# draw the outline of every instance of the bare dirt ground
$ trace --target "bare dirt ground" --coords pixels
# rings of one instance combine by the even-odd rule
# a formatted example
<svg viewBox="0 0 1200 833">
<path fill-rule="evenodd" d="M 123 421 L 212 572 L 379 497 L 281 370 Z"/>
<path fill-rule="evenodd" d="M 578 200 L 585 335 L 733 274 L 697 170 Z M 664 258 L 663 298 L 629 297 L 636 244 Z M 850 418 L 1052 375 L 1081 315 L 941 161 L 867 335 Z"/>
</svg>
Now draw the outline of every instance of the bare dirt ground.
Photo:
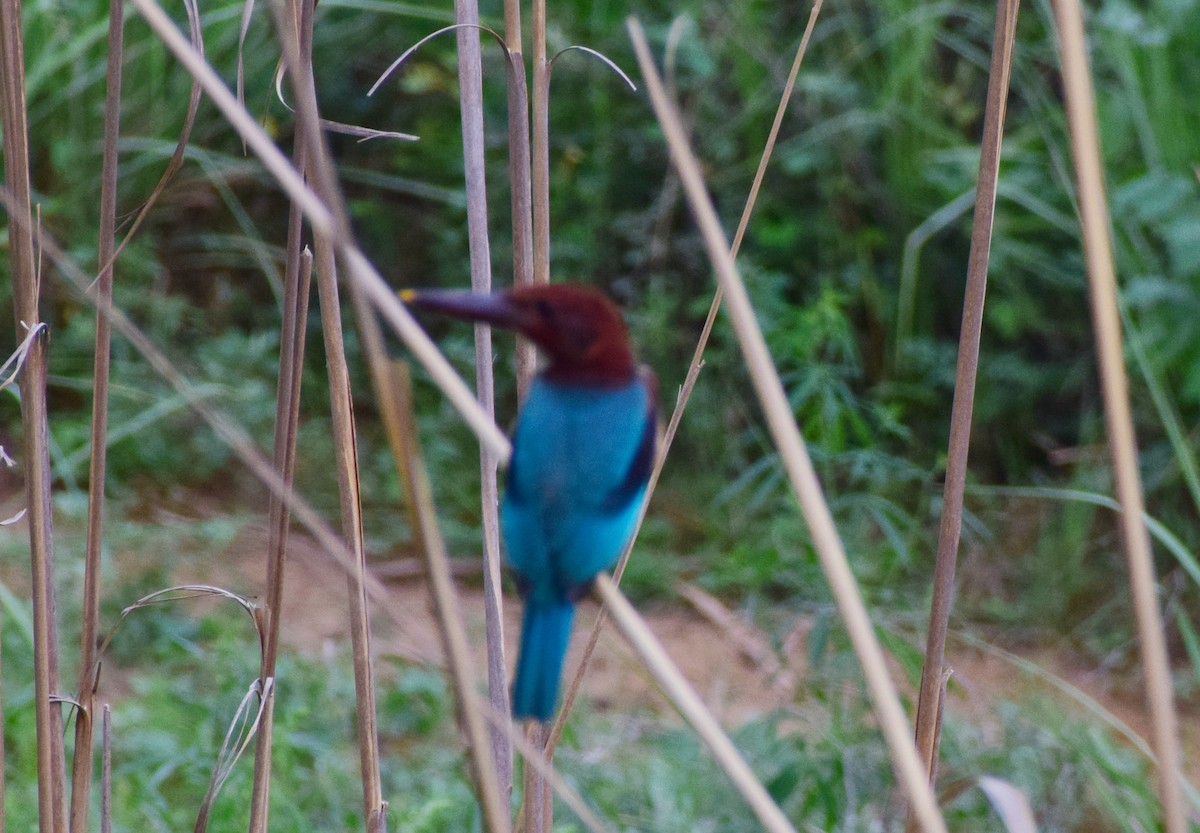
<svg viewBox="0 0 1200 833">
<path fill-rule="evenodd" d="M 642 611 L 649 625 L 699 694 L 724 724 L 733 725 L 772 710 L 795 706 L 797 680 L 804 679 L 809 621 L 797 616 L 781 657 L 767 647 L 766 638 L 718 602 L 700 597 L 674 605 L 658 605 Z M 955 673 L 949 709 L 987 731 L 997 703 L 1049 696 L 1063 703 L 1068 713 L 1085 714 L 1080 694 L 1143 740 L 1152 737 L 1140 692 L 1132 685 L 1118 685 L 1109 671 L 1090 666 L 1064 647 L 1051 645 L 1019 651 L 1019 659 L 1035 664 L 1041 672 L 1032 675 L 998 653 L 951 645 L 947 658 Z M 314 655 L 348 642 L 346 577 L 339 566 L 303 535 L 291 535 L 281 638 L 286 648 Z M 441 664 L 441 649 L 428 592 L 421 576 L 387 581 L 392 608 L 375 613 L 372 623 L 375 654 L 396 655 L 422 663 Z M 604 629 L 581 692 L 595 708 L 622 711 L 650 710 L 666 715 L 672 711 L 622 638 L 609 626 Z M 214 584 L 253 598 L 264 589 L 266 534 L 262 526 L 248 525 L 216 557 L 183 557 L 174 561 L 169 582 Z M 459 600 L 479 675 L 483 675 L 484 614 L 482 593 L 476 580 L 459 582 Z M 1200 781 L 1200 723 L 1195 702 L 1180 704 L 1187 769 L 1194 782 Z M 578 662 L 597 614 L 596 605 L 585 602 L 579 609 L 567 668 L 570 673 Z M 510 670 L 515 654 L 521 604 L 515 597 L 505 597 L 506 645 Z M 139 556 L 117 553 L 121 573 L 147 569 Z M 121 697 L 125 681 L 111 668 L 104 684 L 109 697 Z M 26 574 L 3 576 L 13 591 L 22 595 Z M 24 523 L 17 523 L 0 534 L 25 536 Z"/>
<path fill-rule="evenodd" d="M 730 611 L 701 614 L 695 604 L 658 606 L 642 611 L 648 623 L 705 702 L 727 726 L 766 712 L 795 704 L 795 681 L 804 673 L 808 622 L 798 618 L 786 643 L 783 664 L 772 667 L 773 658 L 754 653 L 766 640 Z M 949 706 L 977 725 L 987 726 L 996 703 L 1006 700 L 1016 702 L 1032 696 L 1054 696 L 1081 714 L 1085 707 L 1055 686 L 1053 679 L 1089 698 L 1143 739 L 1152 736 L 1139 691 L 1116 687 L 1109 672 L 1088 666 L 1063 649 L 1048 646 L 1019 654 L 1045 672 L 1044 678 L 1021 670 L 1008 659 L 994 653 L 952 646 L 948 659 L 954 670 L 953 699 Z M 347 588 L 343 571 L 306 538 L 295 535 L 291 542 L 283 619 L 283 640 L 290 648 L 310 652 L 347 640 Z M 619 634 L 610 625 L 604 629 L 581 691 L 594 707 L 621 710 L 650 709 L 663 712 L 671 710 Z M 372 625 L 376 651 L 439 664 L 441 653 L 436 624 L 424 582 L 417 578 L 387 583 L 396 607 L 386 615 L 376 615 Z M 241 532 L 221 559 L 234 583 L 244 589 L 263 587 L 265 536 L 262 528 L 250 527 Z M 484 621 L 482 591 L 460 582 L 459 599 L 480 676 L 483 672 Z M 1200 732 L 1191 707 L 1184 705 L 1181 717 L 1186 757 L 1192 777 L 1200 776 Z M 586 602 L 579 610 L 567 669 L 575 668 L 597 615 L 596 605 Z M 505 597 L 506 645 L 510 669 L 515 652 L 520 606 L 516 597 Z M 212 576 L 179 576 L 174 578 L 212 581 Z"/>
</svg>

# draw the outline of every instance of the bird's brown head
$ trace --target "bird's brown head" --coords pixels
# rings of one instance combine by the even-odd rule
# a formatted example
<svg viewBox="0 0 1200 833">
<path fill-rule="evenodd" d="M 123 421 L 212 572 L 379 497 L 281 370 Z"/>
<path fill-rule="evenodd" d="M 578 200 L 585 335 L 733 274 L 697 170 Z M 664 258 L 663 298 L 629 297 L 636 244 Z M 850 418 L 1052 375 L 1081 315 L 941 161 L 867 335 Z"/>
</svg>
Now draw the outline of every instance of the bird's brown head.
<svg viewBox="0 0 1200 833">
<path fill-rule="evenodd" d="M 490 294 L 434 290 L 405 290 L 400 297 L 414 307 L 518 331 L 537 345 L 548 358 L 546 377 L 557 383 L 607 386 L 625 384 L 635 376 L 635 365 L 627 328 L 619 309 L 608 297 L 594 288 L 573 284 L 555 284 L 517 287 L 506 291 Z"/>
</svg>

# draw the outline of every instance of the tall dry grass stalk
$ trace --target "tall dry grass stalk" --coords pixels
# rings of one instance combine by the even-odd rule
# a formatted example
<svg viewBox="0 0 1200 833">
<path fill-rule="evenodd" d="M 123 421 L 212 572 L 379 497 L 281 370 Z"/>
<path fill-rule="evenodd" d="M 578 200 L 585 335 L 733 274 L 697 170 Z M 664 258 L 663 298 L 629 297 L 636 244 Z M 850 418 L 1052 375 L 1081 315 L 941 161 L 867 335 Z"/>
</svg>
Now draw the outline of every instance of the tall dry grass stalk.
<svg viewBox="0 0 1200 833">
<path fill-rule="evenodd" d="M 311 252 L 301 252 L 304 214 L 293 201 L 289 212 L 278 379 L 276 404 L 273 466 L 283 486 L 283 494 L 271 494 L 269 503 L 266 587 L 264 602 L 265 626 L 260 677 L 263 711 L 256 739 L 249 825 L 249 833 L 265 833 L 268 827 L 274 707 L 277 687 L 274 683 L 283 601 L 287 547 L 291 514 L 283 495 L 292 492 L 299 427 L 299 407 L 312 269 Z M 311 40 L 303 33 L 311 31 L 311 3 L 297 2 L 283 6 L 272 4 L 280 39 L 299 55 L 299 67 L 311 66 Z M 305 174 L 312 141 L 306 124 L 296 124 L 293 154 L 295 169 Z M 301 85 L 293 74 L 294 86 Z"/>
<path fill-rule="evenodd" d="M 509 56 L 508 105 L 509 179 L 513 240 L 513 285 L 532 284 L 534 271 L 530 132 L 530 111 L 521 24 L 520 0 L 504 0 L 504 37 Z M 524 338 L 518 338 L 515 358 L 518 396 L 522 401 L 536 370 L 536 356 L 533 344 Z"/>
<path fill-rule="evenodd" d="M 382 352 L 375 352 L 370 360 L 373 375 L 383 377 L 376 380 L 376 397 L 391 397 L 393 405 L 383 411 L 384 419 L 392 421 L 387 427 L 388 436 L 400 444 L 393 451 L 403 475 L 407 478 L 406 488 L 417 515 L 414 535 L 425 557 L 435 614 L 439 622 L 443 648 L 456 697 L 459 719 L 467 739 L 470 760 L 484 819 L 484 828 L 491 833 L 504 833 L 510 829 L 508 804 L 501 792 L 482 711 L 476 702 L 473 666 L 443 539 L 438 525 L 430 486 L 421 451 L 411 396 L 411 381 L 406 363 L 386 359 Z M 358 319 L 362 329 L 376 326 L 368 313 Z M 377 332 L 363 339 L 364 344 L 372 340 L 381 350 L 382 340 Z"/>
<path fill-rule="evenodd" d="M 764 411 L 773 440 L 798 499 L 839 610 L 861 664 L 897 775 L 926 833 L 943 833 L 946 829 L 913 745 L 911 733 L 838 534 L 783 388 L 768 351 L 707 190 L 698 163 L 689 146 L 680 117 L 665 92 L 640 25 L 630 17 L 628 25 L 652 105 L 667 140 L 673 164 L 678 171 L 693 214 L 704 237 L 706 249 L 726 294 L 727 307 L 745 362 Z"/>
<path fill-rule="evenodd" d="M 111 708 L 109 704 L 105 703 L 103 708 L 102 719 L 102 761 L 100 815 L 100 825 L 101 833 L 111 833 L 112 825 L 112 745 Z"/>
<path fill-rule="evenodd" d="M 931 783 L 935 780 L 942 711 L 941 698 L 945 688 L 944 661 L 946 638 L 953 597 L 957 555 L 960 538 L 973 409 L 1002 142 L 1019 0 L 997 0 L 996 22 L 986 98 L 981 148 L 952 411 L 942 511 L 936 558 L 930 617 L 916 715 L 916 742 Z"/>
<path fill-rule="evenodd" d="M 533 282 L 544 284 L 550 282 L 549 149 L 548 103 L 550 66 L 548 61 L 546 44 L 547 6 L 546 0 L 532 0 L 532 51 L 531 164 L 533 243 Z"/>
<path fill-rule="evenodd" d="M 323 334 L 330 388 L 330 402 L 340 503 L 342 535 L 354 558 L 356 570 L 348 578 L 350 626 L 356 698 L 356 714 L 366 833 L 382 833 L 386 823 L 386 803 L 383 799 L 367 584 L 366 551 L 363 534 L 357 447 L 349 375 L 345 354 L 335 260 L 330 242 L 322 237 L 316 240 L 318 285 Z"/>
<path fill-rule="evenodd" d="M 274 683 L 283 602 L 288 536 L 292 514 L 283 495 L 291 492 L 293 487 L 299 422 L 299 408 L 308 303 L 312 272 L 312 256 L 307 251 L 300 253 L 299 213 L 295 212 L 296 222 L 289 231 L 288 264 L 284 276 L 284 300 L 273 463 L 284 489 L 281 494 L 271 493 L 268 511 L 267 573 L 264 605 L 265 627 L 260 678 L 264 709 L 256 741 L 250 824 L 250 833 L 265 833 L 268 824 L 273 718 L 276 690 Z"/>
<path fill-rule="evenodd" d="M 550 278 L 549 118 L 549 90 L 550 68 L 546 46 L 547 0 L 531 0 L 532 83 L 530 117 L 530 150 L 532 233 L 532 283 L 549 284 Z M 549 833 L 553 823 L 553 807 L 552 794 L 548 784 L 537 768 L 526 766 L 523 771 L 523 801 L 518 823 L 527 833 Z M 518 347 L 518 393 L 523 398 L 536 371 L 536 357 L 530 344 Z M 532 722 L 528 727 L 526 738 L 540 753 L 548 765 L 552 756 L 549 728 Z"/>
<path fill-rule="evenodd" d="M 471 280 L 473 291 L 486 293 L 492 290 L 491 258 L 488 224 L 483 100 L 478 8 L 477 0 L 455 0 L 459 81 Z M 491 448 L 480 446 L 481 515 L 484 583 L 485 642 L 489 700 L 493 712 L 505 717 L 509 714 L 501 585 L 501 561 L 498 504 L 498 457 Z M 495 411 L 491 327 L 476 324 L 474 330 L 477 397 L 485 413 L 494 421 Z M 512 792 L 513 753 L 504 729 L 508 721 L 504 720 L 491 728 L 491 743 L 495 770 L 502 795 L 509 799 Z"/>
<path fill-rule="evenodd" d="M 736 788 L 740 791 L 764 828 L 772 833 L 795 833 L 795 829 L 754 774 L 693 689 L 671 661 L 662 646 L 626 599 L 621 595 L 612 579 L 604 573 L 596 578 L 595 588 L 614 621 L 671 701 L 707 745 Z"/>
<path fill-rule="evenodd" d="M 314 244 L 317 255 L 318 285 L 323 335 L 330 388 L 330 403 L 339 494 L 342 535 L 353 560 L 353 570 L 348 572 L 349 624 L 352 646 L 356 704 L 356 720 L 366 833 L 383 833 L 386 829 L 387 802 L 383 798 L 369 613 L 368 572 L 362 522 L 358 458 L 349 375 L 345 354 L 334 247 L 327 235 L 316 234 Z M 295 8 L 291 17 L 298 27 L 299 36 L 293 39 L 283 30 L 280 35 L 297 43 L 301 67 L 294 67 L 293 83 L 310 91 L 315 90 L 311 53 L 313 26 L 312 6 L 303 2 L 304 9 L 297 16 Z M 298 130 L 306 144 L 304 154 L 308 155 L 309 134 Z"/>
<path fill-rule="evenodd" d="M 48 340 L 43 335 L 30 343 L 19 377 L 23 431 L 22 464 L 25 470 L 27 522 L 29 528 L 33 603 L 35 705 L 37 752 L 39 830 L 43 833 L 67 833 L 65 757 L 61 705 L 51 701 L 60 688 L 58 635 L 53 563 L 53 535 L 47 397 Z M 30 181 L 22 20 L 20 0 L 0 0 L 0 125 L 3 131 L 4 172 L 9 214 L 9 258 L 13 287 L 13 303 L 17 334 L 40 326 L 40 282 L 35 260 L 34 223 Z"/>
<path fill-rule="evenodd" d="M 1157 597 L 1150 539 L 1143 517 L 1144 506 L 1123 349 L 1108 213 L 1096 119 L 1096 108 L 1087 56 L 1082 11 L 1078 0 L 1053 0 L 1060 48 L 1066 113 L 1071 142 L 1094 329 L 1116 495 L 1121 507 L 1121 530 L 1130 570 L 1130 583 L 1158 763 L 1159 785 L 1167 833 L 1183 833 L 1188 829 L 1179 777 L 1182 763 L 1172 681 Z"/>
<path fill-rule="evenodd" d="M 109 321 L 103 310 L 112 304 L 117 184 L 118 174 L 117 151 L 120 123 L 122 65 L 123 61 L 124 6 L 121 0 L 112 0 L 109 11 L 102 171 L 97 256 L 100 270 L 95 289 L 97 302 L 93 381 L 93 406 L 86 543 L 78 689 L 79 708 L 76 719 L 71 788 L 70 828 L 73 833 L 87 833 L 93 765 L 93 738 L 95 718 L 95 696 L 99 670 L 96 652 L 100 602 L 100 579 L 106 480 L 108 400 L 110 373 L 111 333 Z"/>
</svg>

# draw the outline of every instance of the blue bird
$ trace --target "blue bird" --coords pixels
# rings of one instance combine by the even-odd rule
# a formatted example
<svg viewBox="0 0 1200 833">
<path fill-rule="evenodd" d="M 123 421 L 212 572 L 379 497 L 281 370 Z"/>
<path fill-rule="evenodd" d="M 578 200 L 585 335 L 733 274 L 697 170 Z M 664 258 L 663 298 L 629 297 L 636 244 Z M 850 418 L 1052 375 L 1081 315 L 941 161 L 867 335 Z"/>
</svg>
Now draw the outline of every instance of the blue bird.
<svg viewBox="0 0 1200 833">
<path fill-rule="evenodd" d="M 500 519 L 507 557 L 525 605 L 513 694 L 513 717 L 549 721 L 555 710 L 561 672 L 570 637 L 575 604 L 586 593 L 595 574 L 612 567 L 633 534 L 655 454 L 656 384 L 652 372 L 636 368 L 627 329 L 618 308 L 599 291 L 583 286 L 560 284 L 517 288 L 489 295 L 442 291 L 406 291 L 402 297 L 417 307 L 520 332 L 538 346 L 546 359 L 545 368 L 534 378 L 517 420 Z"/>
</svg>

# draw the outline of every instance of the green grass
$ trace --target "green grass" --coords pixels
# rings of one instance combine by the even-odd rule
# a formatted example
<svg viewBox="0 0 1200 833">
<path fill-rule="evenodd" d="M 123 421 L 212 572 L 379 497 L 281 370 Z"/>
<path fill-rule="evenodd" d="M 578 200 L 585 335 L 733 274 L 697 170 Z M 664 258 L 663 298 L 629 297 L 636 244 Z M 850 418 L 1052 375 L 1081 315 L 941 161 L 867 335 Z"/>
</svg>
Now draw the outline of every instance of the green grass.
<svg viewBox="0 0 1200 833">
<path fill-rule="evenodd" d="M 120 680 L 113 711 L 114 829 L 176 830 L 190 828 L 229 724 L 258 669 L 253 631 L 239 610 L 171 604 L 137 611 L 116 641 L 104 680 Z M 1153 829 L 1157 806 L 1146 760 L 1069 702 L 1043 693 L 1012 702 L 997 700 L 981 726 L 949 710 L 944 737 L 943 784 L 987 774 L 1010 781 L 1028 796 L 1044 833 L 1098 829 L 1120 831 Z M 863 688 L 842 635 L 834 634 L 801 684 L 791 705 L 752 720 L 736 729 L 733 738 L 775 799 L 802 830 L 873 830 L 895 816 L 895 794 L 886 749 L 870 721 Z M 655 712 L 594 711 L 585 707 L 573 720 L 556 760 L 559 771 L 615 829 L 643 831 L 678 829 L 731 833 L 758 829 L 734 791 L 691 733 L 670 716 Z M 284 653 L 279 666 L 271 817 L 273 829 L 298 832 L 354 828 L 362 823 L 349 650 L 343 646 L 321 657 Z M 384 788 L 394 829 L 433 831 L 474 829 L 478 824 L 445 682 L 439 673 L 384 658 L 377 667 Z M 4 631 L 8 828 L 32 829 L 35 824 L 31 658 L 27 608 L 6 597 Z M 236 766 L 213 808 L 209 830 L 235 830 L 246 821 L 250 764 L 246 757 Z M 997 820 L 979 792 L 968 790 L 947 803 L 948 820 L 955 831 L 996 830 Z M 556 830 L 581 830 L 563 807 Z M 901 636 L 891 635 L 893 651 L 904 646 Z M 899 654 L 915 659 L 911 646 Z"/>
</svg>

